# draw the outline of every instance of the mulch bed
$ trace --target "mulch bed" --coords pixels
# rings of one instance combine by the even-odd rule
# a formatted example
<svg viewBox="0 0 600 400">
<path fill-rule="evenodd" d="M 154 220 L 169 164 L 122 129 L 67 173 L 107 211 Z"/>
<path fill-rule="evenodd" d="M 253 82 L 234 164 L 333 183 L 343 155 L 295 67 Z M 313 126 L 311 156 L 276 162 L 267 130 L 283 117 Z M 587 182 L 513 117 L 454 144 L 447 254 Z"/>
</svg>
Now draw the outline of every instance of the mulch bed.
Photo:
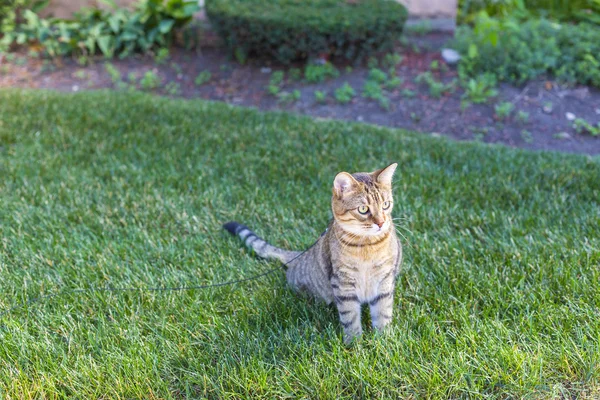
<svg viewBox="0 0 600 400">
<path fill-rule="evenodd" d="M 445 65 L 438 51 L 451 36 L 447 34 L 433 33 L 407 41 L 411 46 L 396 49 L 404 58 L 397 68 L 398 75 L 404 80 L 401 86 L 389 92 L 390 110 L 383 109 L 377 102 L 361 96 L 368 73 L 367 66 L 354 66 L 350 72 L 342 65 L 338 65 L 340 77 L 317 84 L 287 80 L 282 90 L 290 92 L 296 89 L 301 93 L 300 100 L 284 104 L 266 90 L 272 71 L 285 69 L 264 60 L 250 60 L 244 65 L 237 64 L 221 47 L 210 47 L 197 51 L 172 49 L 168 60 L 158 64 L 151 56 L 139 56 L 110 61 L 121 73 L 123 82 L 133 82 L 139 89 L 139 81 L 147 71 L 154 71 L 162 80 L 161 87 L 150 92 L 177 97 L 210 99 L 267 110 L 283 110 L 318 117 L 356 121 L 400 128 L 436 135 L 442 135 L 461 140 L 474 140 L 530 149 L 560 151 L 595 155 L 600 154 L 600 137 L 576 133 L 567 112 L 594 124 L 600 123 L 600 90 L 584 87 L 566 87 L 552 80 L 533 81 L 522 87 L 503 84 L 499 87 L 499 96 L 485 104 L 461 108 L 462 88 L 437 98 L 431 98 L 428 87 L 414 82 L 417 75 L 430 69 L 432 61 L 437 60 L 440 68 L 432 73 L 437 79 L 447 83 L 457 78 L 456 67 Z M 118 86 L 107 73 L 104 60 L 98 59 L 84 68 L 72 59 L 55 62 L 28 56 L 26 50 L 0 61 L 0 87 L 41 88 L 70 92 L 103 88 L 113 88 Z M 358 95 L 348 104 L 339 104 L 333 96 L 334 90 L 346 82 L 353 86 Z M 502 101 L 512 102 L 515 107 L 511 117 L 500 121 L 495 114 L 494 105 Z M 193 82 L 201 71 L 210 71 L 212 76 L 209 82 L 198 86 Z M 325 91 L 328 95 L 327 101 L 321 104 L 315 101 L 315 90 Z M 529 114 L 527 119 L 516 117 L 519 111 Z M 414 92 L 413 96 L 407 96 L 408 91 Z"/>
</svg>

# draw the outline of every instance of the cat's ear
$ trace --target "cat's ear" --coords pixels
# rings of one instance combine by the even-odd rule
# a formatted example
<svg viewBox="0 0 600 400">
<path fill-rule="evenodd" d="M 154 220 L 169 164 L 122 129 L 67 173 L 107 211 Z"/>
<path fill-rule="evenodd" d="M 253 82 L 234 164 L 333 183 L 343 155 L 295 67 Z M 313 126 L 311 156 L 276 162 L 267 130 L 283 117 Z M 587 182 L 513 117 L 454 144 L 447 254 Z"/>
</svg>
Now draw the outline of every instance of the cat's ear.
<svg viewBox="0 0 600 400">
<path fill-rule="evenodd" d="M 392 183 L 392 179 L 398 165 L 397 163 L 392 163 L 392 164 L 383 169 L 380 170 L 375 172 L 374 174 L 376 177 L 377 182 L 386 185 L 391 185 Z"/>
<path fill-rule="evenodd" d="M 341 172 L 336 175 L 334 182 L 334 194 L 340 198 L 346 193 L 352 190 L 358 183 L 349 173 L 345 172 Z"/>
</svg>

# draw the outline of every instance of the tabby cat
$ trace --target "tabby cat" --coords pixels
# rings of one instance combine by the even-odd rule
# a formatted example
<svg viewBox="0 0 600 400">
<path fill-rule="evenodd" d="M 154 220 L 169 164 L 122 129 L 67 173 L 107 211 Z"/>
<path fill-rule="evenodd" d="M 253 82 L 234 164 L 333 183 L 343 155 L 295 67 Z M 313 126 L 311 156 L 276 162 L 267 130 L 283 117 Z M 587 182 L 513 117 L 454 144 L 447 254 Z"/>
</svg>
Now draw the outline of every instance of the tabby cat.
<svg viewBox="0 0 600 400">
<path fill-rule="evenodd" d="M 377 330 L 382 330 L 392 321 L 394 288 L 402 258 L 402 247 L 396 235 L 392 218 L 393 201 L 392 194 L 392 177 L 397 167 L 396 163 L 371 173 L 340 173 L 334 178 L 332 204 L 333 217 L 327 229 L 312 247 L 304 252 L 288 251 L 272 246 L 245 226 L 235 222 L 226 223 L 223 227 L 231 233 L 238 236 L 260 257 L 279 260 L 287 266 L 287 282 L 298 290 L 305 290 L 329 303 L 335 303 L 344 332 L 344 342 L 349 343 L 362 333 L 361 318 L 361 304 L 369 304 L 373 327 Z"/>
</svg>

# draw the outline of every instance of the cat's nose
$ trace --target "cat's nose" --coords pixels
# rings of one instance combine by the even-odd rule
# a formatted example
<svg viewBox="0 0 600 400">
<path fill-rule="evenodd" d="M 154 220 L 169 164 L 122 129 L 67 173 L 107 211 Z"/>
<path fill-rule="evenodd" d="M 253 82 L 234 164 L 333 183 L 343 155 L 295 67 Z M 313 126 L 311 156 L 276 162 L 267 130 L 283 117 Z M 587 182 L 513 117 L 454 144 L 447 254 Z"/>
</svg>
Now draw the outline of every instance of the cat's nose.
<svg viewBox="0 0 600 400">
<path fill-rule="evenodd" d="M 382 222 L 376 222 L 376 225 L 380 228 L 383 226 L 384 222 L 385 221 L 380 221 Z"/>
</svg>

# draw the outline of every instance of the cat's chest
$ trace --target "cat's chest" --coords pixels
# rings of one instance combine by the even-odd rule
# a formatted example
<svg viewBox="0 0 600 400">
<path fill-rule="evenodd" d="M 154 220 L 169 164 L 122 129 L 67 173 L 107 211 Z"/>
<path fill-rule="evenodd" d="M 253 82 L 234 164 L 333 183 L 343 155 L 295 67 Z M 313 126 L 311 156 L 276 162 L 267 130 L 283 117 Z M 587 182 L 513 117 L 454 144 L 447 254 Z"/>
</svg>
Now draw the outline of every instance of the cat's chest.
<svg viewBox="0 0 600 400">
<path fill-rule="evenodd" d="M 357 265 L 354 272 L 355 286 L 359 299 L 364 302 L 368 301 L 377 295 L 379 291 L 379 287 L 383 279 L 393 267 L 387 258 L 386 260 L 373 260 Z"/>
</svg>

